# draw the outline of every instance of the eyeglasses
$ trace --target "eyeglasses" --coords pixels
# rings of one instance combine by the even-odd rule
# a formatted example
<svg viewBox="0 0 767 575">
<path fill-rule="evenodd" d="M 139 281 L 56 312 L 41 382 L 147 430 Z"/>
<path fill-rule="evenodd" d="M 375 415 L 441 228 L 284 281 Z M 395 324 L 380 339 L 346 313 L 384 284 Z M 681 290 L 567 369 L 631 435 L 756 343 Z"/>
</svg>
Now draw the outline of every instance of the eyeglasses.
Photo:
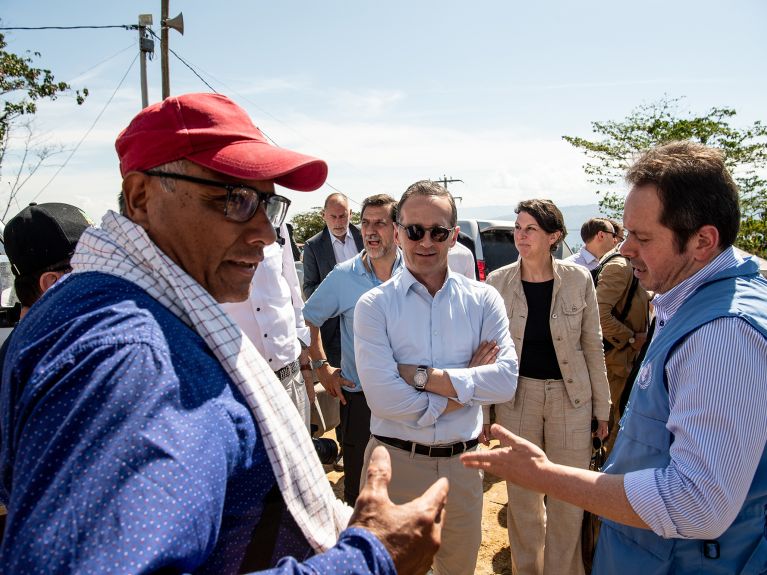
<svg viewBox="0 0 767 575">
<path fill-rule="evenodd" d="M 234 184 L 205 179 L 187 175 L 153 170 L 144 171 L 146 175 L 163 178 L 167 178 L 221 188 L 227 190 L 226 202 L 224 213 L 226 218 L 236 222 L 247 222 L 255 215 L 261 205 L 264 205 L 266 216 L 273 227 L 281 227 L 291 202 L 288 198 L 268 192 L 263 192 L 242 184 Z"/>
<path fill-rule="evenodd" d="M 429 228 L 425 228 L 424 226 L 417 224 L 405 226 L 398 222 L 397 225 L 405 230 L 405 232 L 409 240 L 414 241 L 419 241 L 423 239 L 427 231 L 429 231 L 431 239 L 436 242 L 443 242 L 447 240 L 455 227 L 448 228 L 441 226 L 433 226 Z"/>
</svg>

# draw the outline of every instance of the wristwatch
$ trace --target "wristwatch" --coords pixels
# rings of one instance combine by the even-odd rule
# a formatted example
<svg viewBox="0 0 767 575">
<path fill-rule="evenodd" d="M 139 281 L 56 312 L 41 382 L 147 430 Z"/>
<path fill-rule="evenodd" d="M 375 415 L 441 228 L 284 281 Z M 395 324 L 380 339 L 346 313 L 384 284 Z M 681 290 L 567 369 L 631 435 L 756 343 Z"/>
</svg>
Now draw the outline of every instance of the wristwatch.
<svg viewBox="0 0 767 575">
<path fill-rule="evenodd" d="M 315 370 L 319 368 L 323 365 L 328 364 L 328 362 L 326 358 L 322 358 L 317 360 L 313 360 L 310 362 L 311 368 Z"/>
<path fill-rule="evenodd" d="M 428 371 L 428 367 L 424 365 L 417 366 L 413 379 L 415 389 L 420 391 L 424 391 L 429 378 Z"/>
</svg>

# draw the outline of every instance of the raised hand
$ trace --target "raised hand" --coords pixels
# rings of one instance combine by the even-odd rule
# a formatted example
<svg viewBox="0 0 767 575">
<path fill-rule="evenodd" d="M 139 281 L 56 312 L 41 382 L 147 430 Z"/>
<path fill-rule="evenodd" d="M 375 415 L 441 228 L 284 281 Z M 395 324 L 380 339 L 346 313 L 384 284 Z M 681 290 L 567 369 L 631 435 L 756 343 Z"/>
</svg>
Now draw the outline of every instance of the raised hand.
<svg viewBox="0 0 767 575">
<path fill-rule="evenodd" d="M 424 494 L 410 502 L 402 505 L 396 505 L 389 499 L 388 488 L 391 478 L 391 464 L 389 455 L 385 448 L 379 446 L 373 451 L 367 472 L 367 481 L 358 498 L 349 526 L 367 528 L 382 542 L 389 552 L 400 575 L 419 575 L 427 572 L 432 564 L 433 557 L 440 545 L 444 511 L 448 490 L 448 480 L 443 478 L 435 482 Z"/>
</svg>

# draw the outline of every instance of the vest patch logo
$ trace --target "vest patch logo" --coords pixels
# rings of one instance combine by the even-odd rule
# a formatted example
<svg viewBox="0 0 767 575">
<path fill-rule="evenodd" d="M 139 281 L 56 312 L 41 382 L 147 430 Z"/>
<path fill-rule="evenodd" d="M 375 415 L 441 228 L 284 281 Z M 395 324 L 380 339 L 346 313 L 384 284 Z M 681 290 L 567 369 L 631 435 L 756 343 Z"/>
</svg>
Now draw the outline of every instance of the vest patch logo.
<svg viewBox="0 0 767 575">
<path fill-rule="evenodd" d="M 646 389 L 650 386 L 652 368 L 651 363 L 646 363 L 641 366 L 637 376 L 636 382 L 640 389 Z"/>
</svg>

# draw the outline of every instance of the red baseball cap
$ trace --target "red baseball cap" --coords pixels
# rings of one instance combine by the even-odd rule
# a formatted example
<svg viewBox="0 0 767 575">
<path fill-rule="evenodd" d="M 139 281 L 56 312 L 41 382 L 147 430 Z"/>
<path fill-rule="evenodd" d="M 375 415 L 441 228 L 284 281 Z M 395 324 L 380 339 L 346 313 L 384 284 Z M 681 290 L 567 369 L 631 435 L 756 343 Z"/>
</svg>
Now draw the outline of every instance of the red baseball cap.
<svg viewBox="0 0 767 575">
<path fill-rule="evenodd" d="M 163 164 L 184 158 L 209 169 L 237 178 L 259 180 L 274 180 L 276 184 L 298 191 L 313 191 L 322 186 L 327 177 L 327 164 L 322 160 L 269 144 L 259 129 L 254 125 L 245 111 L 226 96 L 208 93 L 194 93 L 169 98 L 143 109 L 120 134 L 115 142 L 122 176 L 132 171 L 148 170 Z"/>
</svg>

